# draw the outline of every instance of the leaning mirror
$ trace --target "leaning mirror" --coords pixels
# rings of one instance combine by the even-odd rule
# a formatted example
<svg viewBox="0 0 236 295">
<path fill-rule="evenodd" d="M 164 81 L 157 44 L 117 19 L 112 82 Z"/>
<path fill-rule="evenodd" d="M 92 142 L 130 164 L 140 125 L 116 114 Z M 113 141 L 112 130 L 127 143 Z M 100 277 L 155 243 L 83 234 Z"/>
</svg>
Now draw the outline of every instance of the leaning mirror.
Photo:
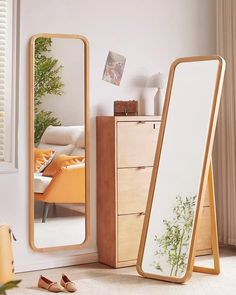
<svg viewBox="0 0 236 295">
<path fill-rule="evenodd" d="M 89 123 L 88 96 L 88 41 L 81 35 L 39 34 L 32 37 L 30 44 L 30 115 L 29 119 L 30 131 L 30 140 L 29 144 L 30 152 L 30 242 L 32 249 L 40 251 L 59 249 L 67 249 L 80 247 L 87 241 L 89 234 Z"/>
<path fill-rule="evenodd" d="M 138 259 L 138 270 L 140 274 L 146 277 L 181 283 L 190 278 L 192 272 L 196 246 L 196 237 L 202 205 L 203 196 L 206 189 L 208 172 L 211 171 L 211 157 L 213 142 L 225 65 L 223 58 L 216 56 L 183 58 L 174 62 L 171 66 L 167 88 L 164 108 L 152 178 Z"/>
</svg>

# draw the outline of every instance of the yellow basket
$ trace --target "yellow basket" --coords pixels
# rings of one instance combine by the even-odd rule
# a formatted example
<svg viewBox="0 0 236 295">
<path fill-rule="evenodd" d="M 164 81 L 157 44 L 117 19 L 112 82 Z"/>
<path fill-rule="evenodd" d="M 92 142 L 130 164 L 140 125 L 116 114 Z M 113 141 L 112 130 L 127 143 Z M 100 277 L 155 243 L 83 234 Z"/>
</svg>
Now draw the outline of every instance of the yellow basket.
<svg viewBox="0 0 236 295">
<path fill-rule="evenodd" d="M 12 235 L 11 231 L 10 226 L 6 224 L 2 224 L 1 226 L 0 224 L 0 284 L 3 284 L 7 282 L 12 280 L 14 277 L 14 268 L 13 263 L 14 263 L 13 259 L 12 242 Z"/>
</svg>

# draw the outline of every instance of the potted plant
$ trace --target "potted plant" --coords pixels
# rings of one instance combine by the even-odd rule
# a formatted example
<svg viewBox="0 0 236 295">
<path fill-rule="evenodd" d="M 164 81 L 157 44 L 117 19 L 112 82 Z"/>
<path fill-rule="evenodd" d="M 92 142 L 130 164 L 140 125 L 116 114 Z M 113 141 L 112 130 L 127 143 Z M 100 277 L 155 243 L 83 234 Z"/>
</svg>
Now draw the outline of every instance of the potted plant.
<svg viewBox="0 0 236 295">
<path fill-rule="evenodd" d="M 60 126 L 61 124 L 60 120 L 54 116 L 52 112 L 47 110 L 43 110 L 41 106 L 46 95 L 51 94 L 60 96 L 63 94 L 63 90 L 64 85 L 60 76 L 60 72 L 63 67 L 60 65 L 58 65 L 58 60 L 50 56 L 49 57 L 53 40 L 50 38 L 40 37 L 35 40 L 35 52 L 34 56 L 35 60 L 34 65 L 34 109 L 35 113 L 34 126 L 34 136 L 35 144 L 37 145 L 46 128 L 51 125 L 56 126 Z"/>
</svg>

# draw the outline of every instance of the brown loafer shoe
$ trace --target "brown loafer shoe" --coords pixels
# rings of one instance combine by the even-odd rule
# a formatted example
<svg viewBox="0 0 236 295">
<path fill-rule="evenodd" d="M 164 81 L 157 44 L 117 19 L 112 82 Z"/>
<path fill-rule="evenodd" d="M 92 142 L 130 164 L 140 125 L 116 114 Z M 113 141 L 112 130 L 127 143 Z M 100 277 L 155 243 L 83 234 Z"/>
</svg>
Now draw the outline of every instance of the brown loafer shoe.
<svg viewBox="0 0 236 295">
<path fill-rule="evenodd" d="M 74 282 L 70 281 L 70 279 L 64 274 L 62 274 L 61 283 L 62 286 L 69 292 L 76 292 L 78 289 L 77 285 Z"/>
<path fill-rule="evenodd" d="M 63 290 L 63 289 L 61 285 L 59 283 L 50 281 L 50 280 L 45 277 L 41 275 L 38 282 L 38 287 L 41 288 L 48 290 L 48 291 L 56 293 L 64 291 Z"/>
</svg>

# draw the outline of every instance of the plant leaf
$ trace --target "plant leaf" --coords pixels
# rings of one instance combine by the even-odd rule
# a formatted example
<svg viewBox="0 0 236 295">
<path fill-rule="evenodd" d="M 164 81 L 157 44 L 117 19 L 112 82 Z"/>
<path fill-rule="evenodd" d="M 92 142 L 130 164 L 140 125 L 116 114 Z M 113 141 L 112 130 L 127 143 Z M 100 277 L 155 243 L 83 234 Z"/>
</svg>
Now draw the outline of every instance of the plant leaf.
<svg viewBox="0 0 236 295">
<path fill-rule="evenodd" d="M 10 281 L 6 283 L 1 286 L 0 287 L 0 294 L 4 294 L 4 291 L 18 287 L 18 284 L 22 281 L 20 280 L 12 280 L 14 281 Z"/>
</svg>

